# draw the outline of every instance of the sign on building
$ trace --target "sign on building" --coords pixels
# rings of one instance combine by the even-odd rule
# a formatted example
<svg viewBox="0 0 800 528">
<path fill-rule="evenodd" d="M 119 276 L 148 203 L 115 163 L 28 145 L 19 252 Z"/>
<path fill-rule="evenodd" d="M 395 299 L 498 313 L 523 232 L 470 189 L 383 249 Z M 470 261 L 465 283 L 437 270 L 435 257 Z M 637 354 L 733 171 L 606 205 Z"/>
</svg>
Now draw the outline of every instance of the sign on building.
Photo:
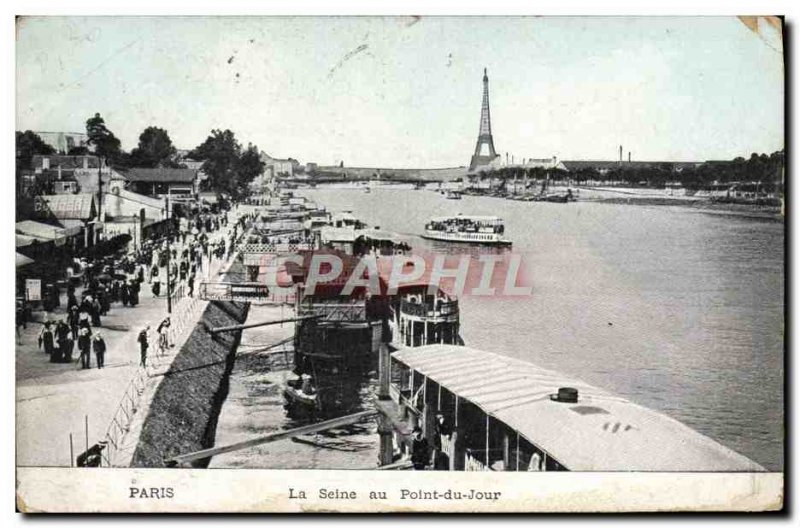
<svg viewBox="0 0 800 528">
<path fill-rule="evenodd" d="M 41 279 L 26 279 L 25 286 L 26 298 L 30 301 L 42 301 L 41 292 Z"/>
</svg>

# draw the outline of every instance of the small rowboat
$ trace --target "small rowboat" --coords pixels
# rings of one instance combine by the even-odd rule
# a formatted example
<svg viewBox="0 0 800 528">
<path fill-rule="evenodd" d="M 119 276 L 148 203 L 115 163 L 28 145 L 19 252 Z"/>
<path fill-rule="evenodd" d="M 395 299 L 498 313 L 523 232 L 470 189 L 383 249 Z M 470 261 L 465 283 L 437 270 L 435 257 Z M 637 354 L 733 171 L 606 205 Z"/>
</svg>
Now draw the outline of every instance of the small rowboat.
<svg viewBox="0 0 800 528">
<path fill-rule="evenodd" d="M 317 394 L 315 389 L 310 385 L 310 381 L 302 380 L 296 380 L 292 381 L 288 381 L 284 387 L 283 392 L 289 403 L 294 403 L 312 407 L 317 407 Z"/>
</svg>

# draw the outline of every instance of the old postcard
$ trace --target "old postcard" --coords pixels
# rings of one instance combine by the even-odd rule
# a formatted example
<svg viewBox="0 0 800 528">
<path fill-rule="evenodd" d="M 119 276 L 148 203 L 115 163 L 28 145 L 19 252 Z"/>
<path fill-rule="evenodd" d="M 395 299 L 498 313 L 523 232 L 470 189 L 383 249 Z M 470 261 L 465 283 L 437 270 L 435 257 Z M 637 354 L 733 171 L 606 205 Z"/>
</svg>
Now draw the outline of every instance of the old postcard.
<svg viewBox="0 0 800 528">
<path fill-rule="evenodd" d="M 16 22 L 16 505 L 20 512 L 526 512 L 773 511 L 784 508 L 785 261 L 784 22 L 781 17 L 136 17 L 20 16 Z"/>
</svg>

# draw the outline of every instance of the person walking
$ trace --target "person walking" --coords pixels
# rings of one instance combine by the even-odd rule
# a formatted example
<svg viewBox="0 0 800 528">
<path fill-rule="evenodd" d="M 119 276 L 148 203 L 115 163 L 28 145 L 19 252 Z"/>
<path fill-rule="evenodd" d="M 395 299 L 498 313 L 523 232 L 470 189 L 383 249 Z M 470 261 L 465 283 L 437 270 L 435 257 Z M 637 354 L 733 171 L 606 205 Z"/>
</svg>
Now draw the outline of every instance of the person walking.
<svg viewBox="0 0 800 528">
<path fill-rule="evenodd" d="M 180 264 L 179 273 L 179 279 L 182 283 L 186 280 L 189 266 L 188 267 L 188 263 L 186 260 L 182 260 Z"/>
<path fill-rule="evenodd" d="M 59 337 L 58 343 L 59 347 L 59 362 L 71 363 L 72 359 L 72 353 L 74 346 L 74 342 L 69 331 L 62 337 Z"/>
<path fill-rule="evenodd" d="M 71 331 L 73 340 L 77 339 L 78 334 L 80 317 L 79 316 L 79 310 L 77 304 L 70 309 L 70 311 L 67 316 L 67 323 Z"/>
<path fill-rule="evenodd" d="M 146 367 L 147 354 L 147 350 L 149 345 L 148 340 L 148 334 L 150 327 L 148 326 L 141 330 L 138 337 L 138 341 L 140 345 L 140 366 Z"/>
<path fill-rule="evenodd" d="M 165 355 L 166 349 L 170 347 L 168 332 L 171 325 L 171 321 L 169 317 L 166 317 L 159 325 L 157 328 L 158 340 L 159 355 Z"/>
<path fill-rule="evenodd" d="M 129 288 L 129 298 L 130 298 L 129 302 L 132 307 L 137 306 L 139 302 L 139 298 L 140 288 L 141 281 L 131 281 Z"/>
<path fill-rule="evenodd" d="M 89 313 L 81 311 L 79 313 L 78 326 L 78 330 L 85 329 L 91 333 L 91 326 L 89 317 Z M 75 338 L 77 341 L 77 336 Z"/>
<path fill-rule="evenodd" d="M 101 370 L 104 366 L 104 358 L 106 350 L 106 343 L 99 332 L 94 336 L 92 345 L 96 356 L 97 368 Z"/>
<path fill-rule="evenodd" d="M 96 296 L 92 302 L 91 313 L 90 311 L 91 317 L 91 322 L 93 327 L 97 327 L 101 326 L 101 321 L 100 317 L 102 312 L 102 308 L 100 302 Z"/>
<path fill-rule="evenodd" d="M 45 353 L 49 356 L 52 356 L 54 349 L 54 337 L 50 321 L 46 321 L 42 330 L 38 338 L 39 348 L 43 348 Z"/>
<path fill-rule="evenodd" d="M 78 342 L 78 346 L 80 353 L 80 361 L 83 369 L 87 369 L 91 368 L 91 342 L 89 330 L 85 328 L 82 328 L 79 333 Z"/>
<path fill-rule="evenodd" d="M 130 297 L 129 287 L 127 283 L 123 282 L 120 287 L 120 296 L 123 306 L 127 307 L 129 303 Z"/>
<path fill-rule="evenodd" d="M 154 276 L 152 280 L 152 285 L 151 289 L 154 297 L 159 297 L 160 293 L 161 284 L 160 283 L 160 279 L 158 276 Z"/>
<path fill-rule="evenodd" d="M 193 270 L 188 279 L 188 295 L 189 297 L 193 297 L 195 280 L 196 279 L 194 270 Z"/>
</svg>

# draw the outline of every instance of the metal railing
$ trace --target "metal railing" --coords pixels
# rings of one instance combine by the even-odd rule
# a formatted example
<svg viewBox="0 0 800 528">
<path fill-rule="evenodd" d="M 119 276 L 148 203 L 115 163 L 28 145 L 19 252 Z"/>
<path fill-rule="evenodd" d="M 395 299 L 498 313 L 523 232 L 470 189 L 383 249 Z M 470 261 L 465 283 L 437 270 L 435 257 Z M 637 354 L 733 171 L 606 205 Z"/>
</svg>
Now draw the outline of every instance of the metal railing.
<svg viewBox="0 0 800 528">
<path fill-rule="evenodd" d="M 103 437 L 106 447 L 102 453 L 102 465 L 106 467 L 112 467 L 118 452 L 124 447 L 123 443 L 126 434 L 130 432 L 133 419 L 141 404 L 141 398 L 147 388 L 147 381 L 152 376 L 151 372 L 162 368 L 165 363 L 173 361 L 172 354 L 168 357 L 159 349 L 157 340 L 151 348 L 152 353 L 148 354 L 147 366 L 138 366 L 125 389 Z M 173 290 L 174 310 L 170 317 L 171 324 L 167 332 L 167 342 L 177 347 L 194 327 L 200 302 L 199 298 L 185 296 L 184 284 Z"/>
<path fill-rule="evenodd" d="M 295 253 L 299 251 L 310 250 L 314 247 L 311 242 L 291 242 L 289 243 L 245 243 L 241 245 L 241 253 L 246 254 L 254 253 L 259 254 Z"/>
<path fill-rule="evenodd" d="M 366 321 L 366 306 L 363 301 L 358 303 L 303 303 L 298 305 L 297 312 L 298 317 L 313 316 L 322 316 L 322 320 L 327 321 L 352 322 L 359 322 Z"/>
<path fill-rule="evenodd" d="M 400 306 L 401 312 L 411 316 L 435 318 L 436 317 L 445 317 L 459 314 L 458 300 L 443 301 L 443 300 L 425 303 L 416 303 L 403 299 Z"/>
</svg>

